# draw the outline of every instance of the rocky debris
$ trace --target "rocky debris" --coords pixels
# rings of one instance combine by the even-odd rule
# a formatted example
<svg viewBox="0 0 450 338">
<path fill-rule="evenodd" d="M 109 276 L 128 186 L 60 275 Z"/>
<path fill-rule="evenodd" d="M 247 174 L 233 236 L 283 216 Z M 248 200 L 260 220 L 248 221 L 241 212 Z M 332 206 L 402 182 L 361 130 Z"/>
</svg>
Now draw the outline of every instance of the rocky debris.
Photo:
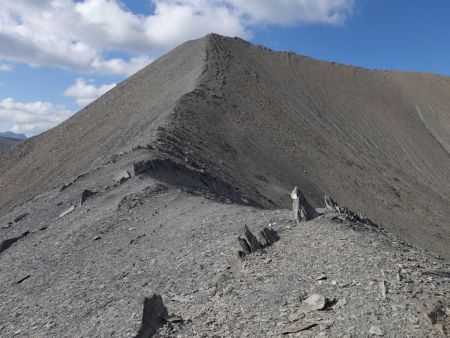
<svg viewBox="0 0 450 338">
<path fill-rule="evenodd" d="M 166 322 L 166 318 L 169 317 L 167 308 L 166 308 L 160 295 L 155 294 L 149 298 L 145 298 L 144 302 L 142 319 L 141 326 L 138 333 L 134 338 L 149 338 L 153 336 L 159 328 L 161 328 Z"/>
<path fill-rule="evenodd" d="M 210 336 L 269 337 L 281 336 L 283 331 L 298 331 L 305 324 L 318 323 L 313 327 L 284 336 L 368 337 L 370 325 L 377 325 L 390 337 L 423 337 L 438 338 L 439 319 L 435 328 L 428 316 L 414 311 L 419 304 L 435 297 L 445 298 L 450 290 L 444 272 L 450 271 L 445 263 L 429 254 L 408 246 L 389 234 L 376 229 L 332 220 L 335 215 L 331 213 L 293 227 L 292 210 L 263 210 L 235 204 L 222 204 L 199 196 L 187 194 L 181 189 L 158 186 L 154 179 L 146 175 L 140 180 L 134 179 L 87 202 L 91 211 L 76 210 L 69 217 L 72 226 L 63 226 L 53 219 L 71 204 L 54 209 L 56 201 L 78 198 L 84 187 L 104 186 L 112 177 L 100 171 L 97 175 L 105 181 L 96 182 L 89 178 L 62 195 L 52 190 L 48 200 L 35 200 L 20 210 L 32 210 L 36 228 L 30 229 L 32 234 L 0 256 L 0 329 L 0 337 L 12 337 L 19 329 L 33 337 L 96 336 L 134 337 L 138 332 L 141 324 L 143 294 L 151 296 L 155 292 L 164 297 L 168 310 L 178 315 L 165 317 L 153 337 L 206 337 Z M 243 237 L 251 250 L 244 226 L 263 244 L 260 232 L 265 225 L 280 234 L 280 241 L 242 259 L 236 258 L 238 236 Z M 144 198 L 142 207 L 136 207 L 131 214 L 115 209 L 121 199 L 132 193 Z M 300 311 L 303 300 L 314 294 L 330 298 L 322 309 L 304 313 Z M 386 298 L 381 297 L 379 283 L 383 279 L 389 290 Z M 30 279 L 17 286 L 15 281 L 29 273 Z M 9 214 L 0 219 L 1 224 L 13 218 Z M 47 231 L 34 231 L 44 225 L 49 226 Z M 7 234 L 15 229 L 0 231 Z M 38 210 L 45 203 L 46 210 Z M 333 306 L 334 298 L 340 300 Z"/>
<path fill-rule="evenodd" d="M 69 214 L 75 210 L 75 205 L 73 205 L 59 215 L 57 219 L 58 220 Z"/>
<path fill-rule="evenodd" d="M 369 329 L 369 334 L 375 335 L 378 336 L 383 336 L 384 333 L 383 332 L 380 327 L 372 325 Z"/>
<path fill-rule="evenodd" d="M 86 201 L 89 198 L 98 193 L 95 191 L 90 190 L 88 189 L 84 189 L 81 195 L 80 201 L 80 205 L 83 205 Z"/>
<path fill-rule="evenodd" d="M 239 243 L 244 251 L 239 251 L 239 256 L 243 257 L 250 254 L 262 249 L 270 245 L 279 240 L 279 236 L 277 232 L 273 228 L 269 228 L 265 227 L 258 233 L 258 237 L 253 234 L 249 229 L 247 225 L 245 228 L 244 237 L 238 237 Z"/>
<path fill-rule="evenodd" d="M 0 253 L 1 253 L 6 250 L 10 247 L 16 242 L 25 237 L 31 232 L 27 231 L 20 235 L 20 236 L 5 240 L 0 243 Z"/>
<path fill-rule="evenodd" d="M 298 311 L 302 313 L 307 313 L 315 311 L 324 309 L 325 308 L 327 304 L 327 300 L 323 295 L 317 294 L 313 294 L 303 301 Z"/>
<path fill-rule="evenodd" d="M 127 171 L 126 170 L 122 170 L 118 172 L 114 175 L 114 180 L 117 184 L 121 184 L 125 182 L 126 181 L 131 178 L 131 174 Z"/>
<path fill-rule="evenodd" d="M 14 221 L 16 223 L 22 220 L 23 219 L 28 216 L 28 213 L 26 212 L 24 213 L 23 213 L 14 218 L 13 222 Z"/>
<path fill-rule="evenodd" d="M 302 192 L 296 186 L 291 193 L 291 197 L 293 200 L 293 216 L 299 225 L 303 221 L 308 221 L 316 218 L 318 214 L 315 209 L 311 206 Z"/>
</svg>

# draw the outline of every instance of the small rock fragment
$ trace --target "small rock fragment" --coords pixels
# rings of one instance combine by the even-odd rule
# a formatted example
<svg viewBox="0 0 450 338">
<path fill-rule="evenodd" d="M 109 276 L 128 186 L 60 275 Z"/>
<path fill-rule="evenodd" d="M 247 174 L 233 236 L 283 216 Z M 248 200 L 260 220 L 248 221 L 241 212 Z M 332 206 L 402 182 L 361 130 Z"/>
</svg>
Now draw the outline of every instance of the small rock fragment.
<svg viewBox="0 0 450 338">
<path fill-rule="evenodd" d="M 369 332 L 370 334 L 378 336 L 382 336 L 383 335 L 383 331 L 379 328 L 381 327 L 375 326 L 374 325 L 370 327 Z"/>
<path fill-rule="evenodd" d="M 329 321 L 325 321 L 320 324 L 320 330 L 325 331 L 323 330 L 328 330 L 330 328 L 334 325 L 334 321 L 330 320 Z"/>
<path fill-rule="evenodd" d="M 314 311 L 323 309 L 326 305 L 326 299 L 323 295 L 317 294 L 313 294 L 305 300 L 302 303 L 299 310 L 301 312 L 306 313 Z"/>
<path fill-rule="evenodd" d="M 58 220 L 67 215 L 73 211 L 75 210 L 75 205 L 72 205 L 70 208 L 65 211 L 61 213 L 57 219 Z"/>
<path fill-rule="evenodd" d="M 169 323 L 182 323 L 183 321 L 183 319 L 179 316 L 173 315 L 171 315 L 167 318 L 164 319 Z"/>
<path fill-rule="evenodd" d="M 61 188 L 60 187 L 60 192 L 64 191 L 66 189 L 71 186 L 72 186 L 73 183 L 71 182 L 66 182 L 66 184 L 65 182 Z"/>
<path fill-rule="evenodd" d="M 123 183 L 131 177 L 130 173 L 127 171 L 123 170 L 119 172 L 114 176 L 115 183 L 121 184 Z"/>
<path fill-rule="evenodd" d="M 386 298 L 386 284 L 384 280 L 382 281 L 380 281 L 379 284 L 380 289 L 382 297 L 385 298 Z"/>
<path fill-rule="evenodd" d="M 284 335 L 295 333 L 303 331 L 308 330 L 317 326 L 319 324 L 315 323 L 301 323 L 303 324 L 293 325 L 283 330 L 282 333 Z"/>
<path fill-rule="evenodd" d="M 190 301 L 188 299 L 181 296 L 175 296 L 171 298 L 171 301 L 177 301 L 175 302 L 186 303 Z"/>
<path fill-rule="evenodd" d="M 294 314 L 290 314 L 288 317 L 289 322 L 294 322 L 304 318 L 306 316 L 302 313 L 292 313 Z"/>
<path fill-rule="evenodd" d="M 341 300 L 340 298 L 336 304 L 337 309 L 338 308 L 342 308 L 343 307 L 348 304 L 347 303 L 347 302 L 346 298 L 342 298 Z"/>
<path fill-rule="evenodd" d="M 18 223 L 16 222 L 18 222 L 27 216 L 28 216 L 28 213 L 23 213 L 19 215 L 15 218 L 14 217 L 14 222 Z"/>
<path fill-rule="evenodd" d="M 32 276 L 30 275 L 29 274 L 25 276 L 20 279 L 16 282 L 16 284 L 20 284 Z"/>
</svg>

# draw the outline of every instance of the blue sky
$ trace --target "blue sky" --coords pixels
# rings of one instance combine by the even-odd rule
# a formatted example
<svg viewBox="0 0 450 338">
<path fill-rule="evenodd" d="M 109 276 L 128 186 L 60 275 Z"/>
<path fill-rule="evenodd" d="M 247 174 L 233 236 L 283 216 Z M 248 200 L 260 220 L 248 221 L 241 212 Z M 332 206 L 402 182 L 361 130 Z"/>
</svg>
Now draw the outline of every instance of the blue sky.
<svg viewBox="0 0 450 338">
<path fill-rule="evenodd" d="M 288 50 L 320 59 L 378 69 L 393 69 L 431 72 L 450 75 L 450 0 L 425 1 L 413 0 L 224 0 L 130 0 L 126 1 L 112 0 L 0 0 L 0 131 L 11 130 L 33 136 L 61 122 L 131 74 L 185 40 L 199 37 L 211 32 L 241 37 L 276 50 Z"/>
</svg>

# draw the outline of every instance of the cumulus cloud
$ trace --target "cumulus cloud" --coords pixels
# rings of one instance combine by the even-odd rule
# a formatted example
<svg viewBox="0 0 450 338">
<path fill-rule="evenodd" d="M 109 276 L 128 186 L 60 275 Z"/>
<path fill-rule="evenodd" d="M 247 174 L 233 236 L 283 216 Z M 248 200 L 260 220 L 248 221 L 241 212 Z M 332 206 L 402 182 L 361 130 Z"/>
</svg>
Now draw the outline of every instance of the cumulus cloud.
<svg viewBox="0 0 450 338">
<path fill-rule="evenodd" d="M 262 24 L 289 25 L 308 23 L 338 24 L 343 22 L 351 13 L 354 0 L 148 0 L 153 4 L 154 13 L 146 15 L 132 13 L 120 0 L 86 0 L 82 1 L 66 0 L 0 0 L 0 57 L 13 61 L 23 62 L 33 66 L 48 65 L 63 67 L 79 71 L 130 75 L 157 56 L 185 40 L 199 37 L 210 32 L 234 36 L 249 37 L 255 27 Z M 130 57 L 112 58 L 107 56 L 109 52 L 122 52 Z"/>
<path fill-rule="evenodd" d="M 82 78 L 78 78 L 75 83 L 66 90 L 64 94 L 65 96 L 74 97 L 77 104 L 81 107 L 86 106 L 100 96 L 104 94 L 108 91 L 115 87 L 116 85 L 115 83 L 111 84 L 104 84 L 98 87 L 93 84 L 92 85 L 92 81 L 88 81 Z"/>
<path fill-rule="evenodd" d="M 72 115 L 73 113 L 68 110 L 63 106 L 59 105 L 55 105 L 51 103 L 38 101 L 30 103 L 24 103 L 18 102 L 11 98 L 7 98 L 0 101 L 0 122 L 12 125 L 11 131 L 18 133 L 24 133 L 28 135 L 34 135 L 57 125 Z"/>
</svg>

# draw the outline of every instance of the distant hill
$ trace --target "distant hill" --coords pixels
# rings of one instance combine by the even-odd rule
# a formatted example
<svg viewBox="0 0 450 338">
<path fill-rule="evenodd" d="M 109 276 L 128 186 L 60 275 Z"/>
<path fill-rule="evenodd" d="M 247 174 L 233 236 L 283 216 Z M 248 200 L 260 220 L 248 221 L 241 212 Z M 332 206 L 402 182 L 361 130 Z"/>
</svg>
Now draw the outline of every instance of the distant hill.
<svg viewBox="0 0 450 338">
<path fill-rule="evenodd" d="M 9 150 L 11 146 L 20 142 L 21 142 L 21 140 L 7 137 L 0 136 L 0 154 L 1 154 Z"/>
<path fill-rule="evenodd" d="M 5 131 L 7 132 L 0 132 L 0 136 L 2 136 L 8 138 L 22 140 L 26 140 L 27 138 L 28 137 L 24 134 L 17 134 L 13 132 L 9 131 Z"/>
</svg>

